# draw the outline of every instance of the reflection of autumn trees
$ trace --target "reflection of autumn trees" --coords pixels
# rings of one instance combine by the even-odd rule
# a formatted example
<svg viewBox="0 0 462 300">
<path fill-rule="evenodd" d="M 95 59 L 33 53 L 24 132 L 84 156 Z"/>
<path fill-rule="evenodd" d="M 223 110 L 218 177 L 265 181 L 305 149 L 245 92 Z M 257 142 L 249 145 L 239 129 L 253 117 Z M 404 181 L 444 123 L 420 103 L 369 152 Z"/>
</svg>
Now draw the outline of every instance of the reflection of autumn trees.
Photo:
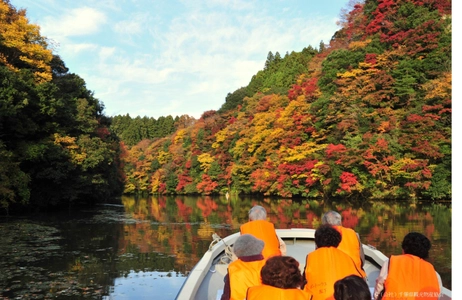
<svg viewBox="0 0 462 300">
<path fill-rule="evenodd" d="M 342 225 L 345 227 L 352 228 L 356 228 L 359 222 L 359 218 L 357 214 L 357 211 L 352 211 L 352 208 L 350 207 L 345 210 L 339 210 L 342 216 Z"/>
<path fill-rule="evenodd" d="M 218 206 L 215 201 L 214 201 L 209 197 L 203 197 L 205 198 L 200 198 L 197 203 L 197 208 L 198 208 L 202 211 L 202 215 L 204 219 L 205 222 L 207 222 L 207 218 L 211 215 L 212 212 L 217 210 Z"/>
</svg>

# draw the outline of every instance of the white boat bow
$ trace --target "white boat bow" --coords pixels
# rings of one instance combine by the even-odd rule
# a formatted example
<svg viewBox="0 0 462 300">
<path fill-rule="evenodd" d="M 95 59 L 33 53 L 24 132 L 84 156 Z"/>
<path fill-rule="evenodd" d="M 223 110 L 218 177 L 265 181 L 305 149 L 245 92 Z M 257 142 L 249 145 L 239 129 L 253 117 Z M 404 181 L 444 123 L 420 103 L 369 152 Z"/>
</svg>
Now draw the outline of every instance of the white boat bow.
<svg viewBox="0 0 462 300">
<path fill-rule="evenodd" d="M 213 234 L 213 240 L 208 250 L 192 270 L 189 274 L 178 294 L 175 300 L 216 300 L 220 298 L 224 285 L 224 278 L 227 273 L 227 269 L 228 265 L 231 260 L 230 255 L 232 255 L 231 248 L 234 243 L 241 234 L 238 232 L 221 239 L 217 234 Z M 314 237 L 315 229 L 301 228 L 294 228 L 290 229 L 276 229 L 277 235 L 286 242 L 287 250 L 286 255 L 294 257 L 300 262 L 300 268 L 304 268 L 304 266 L 307 254 L 315 249 Z M 363 245 L 364 252 L 366 260 L 364 267 L 367 277 L 368 284 L 372 293 L 381 267 L 388 258 L 381 252 L 374 247 L 369 245 Z M 441 300 L 448 300 L 452 299 L 452 292 L 446 288 L 443 288 Z"/>
</svg>

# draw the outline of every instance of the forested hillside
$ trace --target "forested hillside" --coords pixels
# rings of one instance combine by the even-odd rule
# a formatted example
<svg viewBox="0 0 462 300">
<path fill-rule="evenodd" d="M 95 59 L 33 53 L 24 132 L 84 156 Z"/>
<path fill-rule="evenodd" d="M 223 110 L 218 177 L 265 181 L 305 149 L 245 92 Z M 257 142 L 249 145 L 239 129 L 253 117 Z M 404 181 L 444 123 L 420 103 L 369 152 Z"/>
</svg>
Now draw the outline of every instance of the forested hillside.
<svg viewBox="0 0 462 300">
<path fill-rule="evenodd" d="M 193 124 L 177 130 L 169 137 L 154 140 L 146 139 L 132 147 L 124 146 L 122 156 L 126 178 L 125 193 L 167 194 L 255 193 L 286 197 L 304 197 L 326 199 L 345 197 L 352 199 L 451 199 L 451 99 L 452 81 L 451 58 L 451 1 L 444 0 L 366 0 L 342 16 L 342 27 L 322 49 L 305 48 L 305 53 L 293 53 L 284 57 L 268 55 L 267 66 L 250 80 L 249 85 L 229 94 L 220 111 L 207 111 Z M 292 68 L 295 56 L 303 60 L 304 68 Z"/>
<path fill-rule="evenodd" d="M 0 206 L 4 209 L 2 212 L 57 208 L 70 208 L 78 202 L 90 204 L 119 195 L 123 190 L 123 175 L 120 171 L 119 150 L 119 138 L 108 130 L 110 119 L 103 114 L 104 107 L 86 87 L 85 81 L 76 74 L 70 73 L 59 56 L 54 55 L 46 38 L 40 35 L 39 26 L 29 23 L 24 10 L 18 10 L 11 5 L 8 0 L 0 0 Z"/>
</svg>

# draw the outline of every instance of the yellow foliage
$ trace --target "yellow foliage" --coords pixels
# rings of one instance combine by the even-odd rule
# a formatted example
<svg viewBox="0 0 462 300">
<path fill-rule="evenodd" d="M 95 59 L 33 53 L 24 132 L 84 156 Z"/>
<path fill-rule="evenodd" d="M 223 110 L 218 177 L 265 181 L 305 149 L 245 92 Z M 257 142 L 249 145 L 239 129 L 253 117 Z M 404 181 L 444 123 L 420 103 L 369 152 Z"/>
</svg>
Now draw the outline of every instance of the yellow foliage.
<svg viewBox="0 0 462 300">
<path fill-rule="evenodd" d="M 324 150 L 327 146 L 326 144 L 319 144 L 312 142 L 305 142 L 305 143 L 299 146 L 295 146 L 294 148 L 289 148 L 281 147 L 281 149 L 280 153 L 282 154 L 284 153 L 283 161 L 290 162 L 300 161 L 312 157 L 312 154 L 316 153 L 316 152 Z"/>
<path fill-rule="evenodd" d="M 233 149 L 233 156 L 236 160 L 239 157 L 241 157 L 245 150 L 245 148 L 246 142 L 241 139 L 239 139 L 236 143 Z"/>
<path fill-rule="evenodd" d="M 410 178 L 408 179 L 413 178 L 415 173 L 417 172 L 421 172 L 421 168 L 418 168 L 413 172 L 407 169 L 408 166 L 412 166 L 416 164 L 416 162 L 412 159 L 408 157 L 404 157 L 394 162 L 390 167 L 390 169 L 395 177 Z"/>
<path fill-rule="evenodd" d="M 199 154 L 198 158 L 197 158 L 201 165 L 201 169 L 205 171 L 203 172 L 207 172 L 210 167 L 211 164 L 214 160 L 212 156 L 208 153 L 204 153 L 200 155 Z"/>
<path fill-rule="evenodd" d="M 161 171 L 159 170 L 157 170 L 152 176 L 150 182 L 151 180 L 151 193 L 155 194 L 156 193 L 159 191 L 159 187 L 163 180 L 163 176 L 164 177 Z"/>
<path fill-rule="evenodd" d="M 157 158 L 158 162 L 162 165 L 166 163 L 170 160 L 171 156 L 171 154 L 162 150 L 161 149 L 158 153 Z"/>
<path fill-rule="evenodd" d="M 364 70 L 360 69 L 352 69 L 354 70 L 343 72 L 345 73 L 337 73 L 337 76 L 343 78 L 356 77 L 362 75 L 364 72 Z"/>
<path fill-rule="evenodd" d="M 318 163 L 316 163 L 311 171 L 311 179 L 314 181 L 321 181 L 321 182 L 325 179 L 325 175 L 320 171 L 319 167 L 323 166 L 324 164 L 324 162 L 322 161 L 318 161 Z"/>
<path fill-rule="evenodd" d="M 35 80 L 40 83 L 41 82 L 49 81 L 53 78 L 50 65 L 53 55 L 51 50 L 47 49 L 48 45 L 46 38 L 40 35 L 40 27 L 34 24 L 30 24 L 24 13 L 18 13 L 11 9 L 3 0 L 0 4 L 0 43 L 10 51 L 0 54 L 0 62 L 7 66 L 10 70 L 15 71 L 19 70 L 16 65 L 25 63 L 34 72 Z"/>
<path fill-rule="evenodd" d="M 75 144 L 76 139 L 75 137 L 65 136 L 64 137 L 59 135 L 60 134 L 56 133 L 54 135 L 54 144 L 57 145 L 65 146 L 65 148 L 71 149 L 75 149 L 79 147 Z"/>
<path fill-rule="evenodd" d="M 352 50 L 356 50 L 364 48 L 371 42 L 371 39 L 368 39 L 364 41 L 354 41 L 349 44 L 349 48 Z"/>
<path fill-rule="evenodd" d="M 376 73 L 378 70 L 374 68 L 373 67 L 372 69 L 373 65 L 372 63 L 363 62 L 359 62 L 359 67 L 363 69 L 366 69 L 367 71 L 367 73 Z"/>
<path fill-rule="evenodd" d="M 423 88 L 426 92 L 425 99 L 431 99 L 435 98 L 439 99 L 452 98 L 452 72 L 446 72 L 442 76 L 428 82 L 423 85 Z"/>
<path fill-rule="evenodd" d="M 216 141 L 212 144 L 212 148 L 216 149 L 220 147 L 221 143 L 226 140 L 227 136 L 229 135 L 228 130 L 229 132 L 229 127 L 225 127 L 225 128 L 219 131 L 215 134 L 215 137 Z M 230 134 L 234 134 L 234 132 L 233 132 Z"/>
<path fill-rule="evenodd" d="M 54 136 L 54 144 L 60 146 L 69 151 L 71 161 L 76 164 L 80 165 L 84 162 L 87 157 L 87 153 L 76 144 L 76 139 L 75 137 L 65 136 L 61 136 L 57 133 L 55 133 Z"/>
<path fill-rule="evenodd" d="M 184 138 L 186 134 L 186 130 L 185 129 L 181 129 L 177 131 L 175 136 L 174 139 L 174 143 L 177 143 L 183 141 Z"/>
<path fill-rule="evenodd" d="M 135 187 L 136 188 L 134 184 L 130 183 L 126 183 L 124 187 L 124 193 L 129 194 L 135 191 Z"/>
<path fill-rule="evenodd" d="M 390 122 L 388 121 L 382 121 L 379 127 L 378 126 L 378 130 L 381 134 L 382 133 L 389 131 L 390 127 Z"/>
</svg>

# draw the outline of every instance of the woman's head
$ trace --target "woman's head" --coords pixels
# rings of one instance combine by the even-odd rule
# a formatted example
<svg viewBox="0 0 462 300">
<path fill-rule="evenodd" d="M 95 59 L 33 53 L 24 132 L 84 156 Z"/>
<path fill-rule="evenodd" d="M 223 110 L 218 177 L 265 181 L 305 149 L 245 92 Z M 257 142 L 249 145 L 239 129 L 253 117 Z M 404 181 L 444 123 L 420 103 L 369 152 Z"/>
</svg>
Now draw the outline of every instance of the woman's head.
<svg viewBox="0 0 462 300">
<path fill-rule="evenodd" d="M 367 284 L 364 279 L 356 275 L 351 275 L 339 280 L 334 283 L 334 300 L 371 300 L 371 293 Z"/>
<path fill-rule="evenodd" d="M 273 256 L 267 260 L 261 271 L 262 283 L 268 285 L 276 287 L 285 289 L 290 288 L 296 288 L 300 287 L 303 283 L 304 279 L 299 268 L 299 262 L 295 258 L 288 256 Z"/>
<path fill-rule="evenodd" d="M 333 227 L 329 224 L 322 224 L 315 232 L 315 243 L 318 248 L 325 247 L 338 247 L 341 241 L 341 235 L 339 231 L 338 231 Z"/>
<path fill-rule="evenodd" d="M 420 233 L 414 232 L 409 232 L 404 238 L 402 242 L 402 248 L 405 254 L 409 254 L 414 255 L 420 258 L 425 259 L 429 257 L 429 251 L 431 247 L 431 243 L 429 239 L 424 235 Z"/>
</svg>

